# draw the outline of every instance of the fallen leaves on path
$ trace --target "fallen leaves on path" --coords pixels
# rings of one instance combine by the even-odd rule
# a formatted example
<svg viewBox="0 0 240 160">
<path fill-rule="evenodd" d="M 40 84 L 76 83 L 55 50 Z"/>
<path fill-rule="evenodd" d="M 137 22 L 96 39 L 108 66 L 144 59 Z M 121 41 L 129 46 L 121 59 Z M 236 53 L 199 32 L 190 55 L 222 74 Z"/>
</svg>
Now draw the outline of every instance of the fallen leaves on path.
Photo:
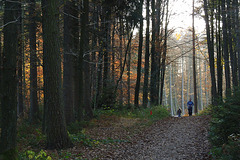
<svg viewBox="0 0 240 160">
<path fill-rule="evenodd" d="M 210 146 L 208 140 L 208 132 L 210 117 L 206 116 L 194 116 L 190 117 L 178 118 L 174 117 L 168 118 L 157 122 L 152 125 L 147 127 L 139 124 L 140 120 L 136 119 L 122 118 L 115 118 L 110 121 L 106 121 L 107 125 L 103 123 L 98 126 L 87 130 L 86 132 L 92 139 L 101 140 L 108 139 L 117 140 L 112 143 L 99 143 L 98 145 L 91 147 L 81 146 L 79 149 L 77 146 L 76 152 L 81 153 L 81 158 L 92 159 L 101 159 L 108 160 L 113 159 L 142 160 L 152 159 L 157 160 L 180 160 L 184 159 L 191 160 L 205 160 L 209 159 Z"/>
</svg>

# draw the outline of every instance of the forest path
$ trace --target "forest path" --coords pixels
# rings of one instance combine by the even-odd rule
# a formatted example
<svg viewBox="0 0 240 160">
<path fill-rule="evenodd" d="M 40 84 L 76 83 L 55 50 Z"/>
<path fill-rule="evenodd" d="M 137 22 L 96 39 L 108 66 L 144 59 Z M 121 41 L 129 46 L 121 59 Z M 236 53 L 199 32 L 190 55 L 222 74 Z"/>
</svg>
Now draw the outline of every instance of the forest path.
<svg viewBox="0 0 240 160">
<path fill-rule="evenodd" d="M 208 133 L 210 117 L 206 116 L 193 116 L 191 117 L 187 117 L 179 118 L 173 117 L 157 122 L 146 130 L 142 135 L 136 139 L 137 141 L 133 144 L 119 149 L 116 153 L 114 159 L 149 160 L 203 160 L 210 159 L 209 154 L 210 149 L 210 145 L 208 141 Z"/>
<path fill-rule="evenodd" d="M 208 133 L 210 118 L 209 116 L 193 116 L 189 117 L 170 117 L 159 121 L 147 127 L 142 128 L 136 127 L 136 123 L 132 120 L 126 119 L 118 119 L 107 127 L 100 126 L 91 130 L 92 131 L 88 133 L 94 137 L 91 138 L 97 138 L 105 139 L 109 137 L 116 139 L 128 140 L 120 143 L 110 144 L 103 144 L 96 147 L 89 148 L 89 147 L 83 148 L 85 149 L 80 152 L 84 153 L 86 159 L 116 160 L 205 160 L 210 159 L 209 155 L 210 149 L 210 145 L 208 139 Z M 129 126 L 125 127 L 127 123 Z"/>
</svg>

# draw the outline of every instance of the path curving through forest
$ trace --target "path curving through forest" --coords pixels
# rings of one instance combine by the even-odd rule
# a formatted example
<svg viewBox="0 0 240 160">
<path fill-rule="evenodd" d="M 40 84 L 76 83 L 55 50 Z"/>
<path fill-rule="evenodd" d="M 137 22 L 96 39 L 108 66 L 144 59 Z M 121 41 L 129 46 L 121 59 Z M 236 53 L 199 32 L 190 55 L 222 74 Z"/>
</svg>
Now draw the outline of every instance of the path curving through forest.
<svg viewBox="0 0 240 160">
<path fill-rule="evenodd" d="M 206 116 L 193 116 L 191 117 L 187 117 L 179 118 L 173 117 L 157 122 L 153 125 L 138 138 L 136 142 L 131 145 L 124 146 L 117 151 L 114 157 L 110 158 L 111 159 L 148 160 L 205 160 L 210 159 L 209 155 L 210 149 L 210 145 L 208 141 L 208 133 L 210 117 Z"/>
</svg>

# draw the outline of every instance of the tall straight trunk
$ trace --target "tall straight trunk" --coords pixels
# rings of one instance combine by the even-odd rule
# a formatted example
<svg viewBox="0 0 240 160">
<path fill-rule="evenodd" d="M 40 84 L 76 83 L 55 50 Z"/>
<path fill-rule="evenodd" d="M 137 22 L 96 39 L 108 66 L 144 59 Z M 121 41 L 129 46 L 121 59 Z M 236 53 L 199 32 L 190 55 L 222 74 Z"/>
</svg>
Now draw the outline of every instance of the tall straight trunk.
<svg viewBox="0 0 240 160">
<path fill-rule="evenodd" d="M 111 16 L 111 9 L 108 5 L 108 7 L 103 7 L 104 13 L 103 11 L 104 15 L 103 16 L 105 21 L 104 24 L 104 32 L 103 45 L 104 59 L 104 63 L 103 82 L 103 87 L 105 91 L 108 86 L 109 82 L 109 74 L 110 72 L 109 67 L 110 69 L 109 60 L 109 55 L 110 49 L 109 47 L 111 42 L 110 38 L 111 39 L 110 33 L 111 31 L 111 22 L 110 24 Z"/>
<path fill-rule="evenodd" d="M 238 58 L 238 82 L 239 80 L 238 84 L 240 84 L 240 31 L 239 16 L 239 4 L 238 0 L 233 0 L 234 14 L 235 23 L 234 27 L 236 35 L 236 50 Z"/>
<path fill-rule="evenodd" d="M 123 54 L 123 47 L 122 43 L 123 39 L 122 41 L 123 29 L 123 21 L 121 16 L 120 19 L 120 38 L 119 36 L 120 42 L 120 47 L 119 45 L 120 49 L 119 51 L 120 67 L 120 74 L 123 73 L 123 66 L 122 68 L 123 64 L 122 62 Z M 123 103 L 123 85 L 122 78 L 119 85 L 120 94 L 119 97 L 119 103 L 121 107 Z"/>
<path fill-rule="evenodd" d="M 182 65 L 181 63 L 182 67 L 182 89 L 181 94 L 182 104 L 181 108 L 182 106 L 182 114 L 185 115 L 185 109 L 184 105 L 185 107 L 184 102 L 184 69 L 183 64 L 184 66 L 184 59 L 182 55 Z"/>
<path fill-rule="evenodd" d="M 93 101 L 93 109 L 96 109 L 96 104 L 95 100 L 96 94 L 97 82 L 96 84 L 97 80 L 97 53 L 96 49 L 97 43 L 97 36 L 96 34 L 92 34 L 91 40 L 92 38 L 91 46 L 92 54 L 91 58 L 93 59 L 90 61 L 95 62 L 91 64 L 91 97 Z M 93 26 L 92 27 L 93 31 L 96 31 L 99 26 L 98 25 L 98 11 L 97 6 L 94 5 L 94 9 L 93 9 L 94 11 L 92 19 Z"/>
<path fill-rule="evenodd" d="M 143 38 L 143 17 L 141 16 L 140 22 L 139 35 L 139 39 L 138 54 L 138 58 L 137 73 L 137 77 L 135 91 L 135 96 L 134 103 L 135 107 L 139 107 L 139 96 L 140 86 L 141 70 L 142 58 L 142 54 Z M 142 16 L 143 4 L 143 0 L 141 0 L 140 3 L 140 11 L 139 11 Z"/>
<path fill-rule="evenodd" d="M 221 42 L 222 44 L 221 38 L 221 34 L 220 17 L 220 5 L 218 5 L 216 16 L 216 40 L 217 56 L 217 81 L 218 91 L 217 89 L 218 95 L 218 99 L 221 100 L 222 100 L 222 90 L 223 92 L 222 85 L 223 70 L 222 61 L 222 50 L 221 45 L 222 47 Z"/>
<path fill-rule="evenodd" d="M 211 82 L 212 88 L 211 86 L 212 99 L 212 103 L 215 104 L 216 104 L 217 95 L 216 84 L 215 72 L 214 57 L 214 48 L 213 44 L 214 45 L 211 39 L 210 30 L 209 22 L 208 9 L 208 5 L 207 0 L 204 0 L 204 4 L 205 20 L 206 25 L 207 39 L 208 50 L 210 66 Z"/>
<path fill-rule="evenodd" d="M 198 112 L 197 96 L 197 89 L 196 74 L 196 65 L 195 61 L 196 57 L 195 50 L 195 37 L 196 39 L 195 33 L 194 14 L 194 0 L 193 1 L 193 6 L 192 21 L 192 27 L 193 31 L 192 35 L 193 43 L 193 74 L 194 90 L 194 111 L 196 115 Z"/>
<path fill-rule="evenodd" d="M 160 104 L 161 106 L 163 101 L 162 99 L 163 95 L 163 91 L 164 85 L 165 76 L 166 64 L 165 66 L 166 60 L 167 48 L 168 28 L 168 15 L 169 11 L 168 10 L 169 4 L 169 0 L 167 0 L 167 5 L 166 3 L 167 7 L 166 5 L 167 8 L 165 21 L 165 30 L 164 39 L 163 50 L 164 50 L 163 52 L 161 66 L 161 84 L 160 99 Z"/>
<path fill-rule="evenodd" d="M 199 89 L 200 91 L 199 95 L 200 95 L 199 99 L 200 105 L 199 103 L 200 109 L 201 110 L 203 110 L 203 106 L 202 93 L 202 76 L 201 63 L 201 59 L 199 59 Z"/>
<path fill-rule="evenodd" d="M 37 88 L 38 90 L 37 83 L 37 64 L 36 45 L 36 18 L 35 7 L 36 9 L 35 2 L 36 4 L 35 0 L 31 0 L 29 6 L 29 23 L 30 21 L 29 27 L 29 31 L 30 49 L 30 122 L 34 123 L 38 121 L 39 117 L 39 108 L 38 103 Z"/>
<path fill-rule="evenodd" d="M 131 83 L 131 77 L 129 76 L 131 76 L 130 72 L 131 64 L 131 52 L 129 52 L 128 54 L 127 69 L 127 102 L 129 110 L 131 107 L 131 101 L 130 103 L 131 95 L 131 86 L 130 81 Z M 129 47 L 131 48 L 131 46 Z M 131 51 L 131 49 L 129 50 Z"/>
<path fill-rule="evenodd" d="M 158 98 L 157 94 L 158 92 L 156 86 L 157 82 L 156 81 L 157 71 L 156 54 L 155 47 L 156 37 L 156 33 L 155 16 L 155 0 L 152 0 L 152 41 L 151 46 L 152 44 L 151 49 L 151 71 L 150 88 L 150 97 L 151 103 L 152 105 L 156 105 L 157 103 L 157 98 Z"/>
<path fill-rule="evenodd" d="M 234 53 L 233 48 L 233 42 L 234 38 L 232 34 L 233 32 L 232 26 L 232 22 L 233 10 L 230 3 L 230 0 L 227 0 L 227 21 L 228 37 L 228 44 L 230 56 L 231 64 L 232 78 L 232 82 L 234 89 L 236 89 L 235 87 L 239 86 L 238 85 L 237 72 L 237 65 L 236 61 L 237 63 L 236 53 Z"/>
<path fill-rule="evenodd" d="M 208 77 L 207 74 L 208 76 L 207 71 L 207 63 L 205 60 L 204 65 L 205 79 L 205 93 L 206 101 L 206 105 L 207 107 L 209 103 L 208 102 L 208 88 L 207 90 L 208 86 L 207 88 L 207 81 Z"/>
<path fill-rule="evenodd" d="M 162 36 L 160 40 L 161 32 L 160 34 L 161 20 L 162 17 L 161 12 L 161 4 L 162 0 L 156 0 L 156 43 L 155 41 L 156 47 L 156 51 L 155 49 L 156 53 L 156 83 L 157 97 L 157 101 L 156 99 L 158 106 L 160 103 L 160 71 L 161 55 L 161 42 Z"/>
<path fill-rule="evenodd" d="M 229 97 L 231 94 L 231 87 L 230 74 L 229 59 L 229 55 L 228 44 L 229 38 L 227 32 L 228 32 L 227 29 L 226 12 L 225 4 L 225 0 L 222 0 L 222 12 L 221 10 L 222 16 L 222 23 L 223 39 L 223 47 L 224 57 L 225 69 L 225 73 L 226 89 L 226 97 Z"/>
<path fill-rule="evenodd" d="M 143 106 L 146 107 L 148 102 L 148 95 L 149 85 L 148 87 L 149 81 L 149 55 L 150 57 L 149 50 L 149 46 L 150 42 L 149 44 L 150 34 L 149 32 L 150 18 L 149 14 L 150 10 L 150 0 L 147 0 L 146 13 L 147 26 L 146 31 L 146 36 L 145 53 L 145 61 L 144 74 L 144 78 L 143 95 Z"/>
<path fill-rule="evenodd" d="M 18 26 L 18 60 L 17 58 L 18 64 L 17 70 L 18 78 L 18 114 L 21 115 L 22 115 L 24 108 L 24 103 L 23 88 L 24 90 L 23 83 L 23 65 L 24 47 L 24 43 L 23 38 L 22 38 L 24 34 L 23 33 L 24 28 L 23 25 L 23 16 L 24 10 L 23 12 L 22 6 L 20 3 L 19 6 L 20 4 L 18 14 L 20 17 L 20 22 Z"/>
<path fill-rule="evenodd" d="M 114 86 L 115 84 L 115 24 L 116 26 L 115 21 L 115 17 L 113 21 L 112 37 L 112 82 Z"/>
<path fill-rule="evenodd" d="M 17 84 L 16 73 L 17 55 L 18 39 L 15 37 L 18 37 L 17 26 L 19 19 L 18 15 L 19 5 L 17 0 L 12 1 L 5 1 L 4 14 L 4 24 L 9 24 L 4 27 L 3 31 L 4 35 L 4 45 L 2 59 L 3 57 L 3 63 L 1 69 L 2 76 L 1 79 L 1 126 L 0 149 L 0 159 L 9 159 L 13 160 L 17 159 L 16 141 L 17 135 L 17 129 L 16 131 L 17 125 Z"/>
<path fill-rule="evenodd" d="M 63 44 L 64 50 L 64 60 L 63 65 L 64 63 L 63 70 L 63 91 L 64 107 L 66 123 L 67 125 L 73 122 L 74 122 L 74 61 L 76 53 L 76 49 L 74 47 L 74 36 L 74 28 L 78 26 L 74 26 L 74 21 L 76 20 L 69 15 L 75 15 L 74 12 L 75 6 L 74 2 L 66 1 L 64 7 L 64 40 Z"/>
<path fill-rule="evenodd" d="M 90 85 L 90 76 L 89 72 L 90 72 L 89 68 L 90 64 L 89 66 L 90 57 L 88 53 L 89 51 L 89 31 L 87 28 L 89 24 L 89 0 L 84 0 L 83 5 L 82 23 L 81 24 L 81 31 L 80 50 L 80 56 L 82 56 L 84 61 L 83 62 L 83 78 L 84 76 L 83 85 L 83 89 L 82 94 L 84 98 L 83 103 L 84 101 L 84 108 L 86 113 L 85 118 L 88 120 L 92 118 L 93 117 L 93 113 L 91 105 L 91 99 L 90 90 L 91 92 Z"/>
<path fill-rule="evenodd" d="M 43 42 L 44 52 L 43 56 L 44 74 L 44 93 L 45 115 L 47 143 L 47 149 L 58 149 L 67 148 L 73 146 L 67 132 L 63 109 L 62 89 L 61 84 L 61 60 L 59 38 L 59 7 L 60 5 L 58 0 L 54 0 L 50 1 L 46 0 L 42 0 L 43 22 L 43 38 L 44 44 Z"/>
<path fill-rule="evenodd" d="M 170 99 L 171 113 L 172 117 L 174 115 L 173 110 L 173 104 L 172 91 L 172 67 L 170 63 L 169 72 L 169 93 Z"/>
</svg>

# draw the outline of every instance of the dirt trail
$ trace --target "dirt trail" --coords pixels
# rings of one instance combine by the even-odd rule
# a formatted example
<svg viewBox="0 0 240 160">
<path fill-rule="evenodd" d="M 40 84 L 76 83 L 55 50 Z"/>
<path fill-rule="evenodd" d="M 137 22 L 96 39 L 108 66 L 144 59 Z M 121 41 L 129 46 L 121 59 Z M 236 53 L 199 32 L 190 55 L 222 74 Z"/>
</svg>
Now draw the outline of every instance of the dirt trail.
<svg viewBox="0 0 240 160">
<path fill-rule="evenodd" d="M 208 141 L 208 133 L 210 117 L 206 116 L 193 116 L 191 117 L 185 117 L 181 118 L 173 117 L 162 120 L 155 123 L 144 130 L 144 131 L 134 135 L 130 134 L 124 128 L 124 132 L 120 130 L 124 127 L 117 128 L 115 127 L 111 132 L 109 129 L 108 133 L 112 134 L 114 138 L 125 139 L 130 136 L 130 141 L 118 144 L 98 146 L 97 148 L 85 148 L 85 153 L 87 159 L 122 160 L 209 160 L 210 145 Z M 104 130 L 98 131 L 98 137 L 104 137 Z"/>
<path fill-rule="evenodd" d="M 119 151 L 117 151 L 118 155 L 114 156 L 113 159 L 130 159 L 134 160 L 138 159 L 147 160 L 200 160 L 205 160 L 210 159 L 208 155 L 210 148 L 210 146 L 207 138 L 208 134 L 209 122 L 210 118 L 205 116 L 195 116 L 193 117 L 175 118 L 173 117 L 156 123 L 152 126 L 139 138 L 140 140 L 131 146 L 126 146 Z"/>
</svg>

